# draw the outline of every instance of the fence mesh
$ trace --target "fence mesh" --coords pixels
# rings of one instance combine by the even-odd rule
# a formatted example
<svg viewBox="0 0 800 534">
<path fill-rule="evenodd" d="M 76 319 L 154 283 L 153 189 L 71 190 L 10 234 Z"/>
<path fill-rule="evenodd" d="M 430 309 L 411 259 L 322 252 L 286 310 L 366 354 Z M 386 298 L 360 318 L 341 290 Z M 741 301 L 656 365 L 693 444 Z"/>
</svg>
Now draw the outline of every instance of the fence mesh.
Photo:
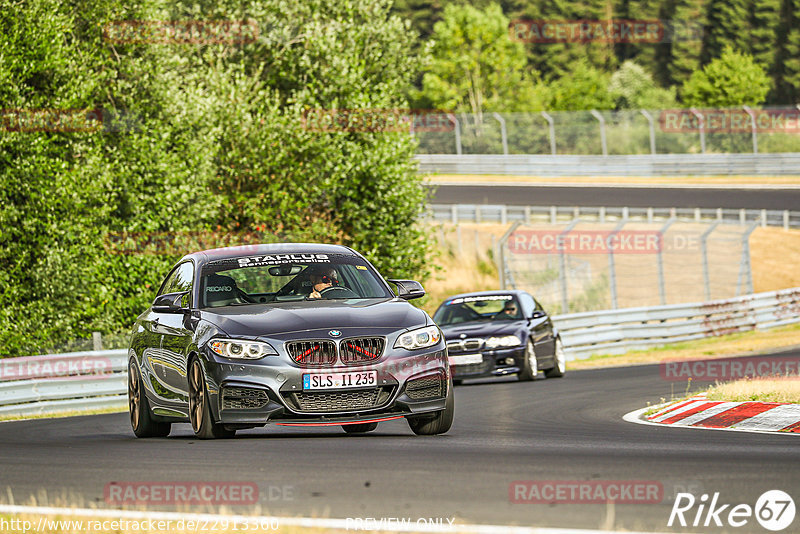
<svg viewBox="0 0 800 534">
<path fill-rule="evenodd" d="M 558 154 L 599 155 L 604 153 L 603 135 L 605 138 L 605 153 L 611 155 L 700 153 L 704 151 L 711 153 L 777 153 L 800 151 L 800 109 L 793 107 L 766 107 L 761 109 L 729 108 L 691 110 L 687 109 L 552 112 L 511 113 L 447 114 L 449 128 L 415 132 L 419 141 L 418 154 L 429 154 L 531 154 Z"/>
<path fill-rule="evenodd" d="M 666 222 L 654 223 L 622 221 L 610 223 L 585 222 L 574 220 L 566 224 L 525 224 L 518 226 L 505 243 L 501 243 L 503 271 L 506 286 L 529 291 L 555 314 L 632 307 L 684 303 L 728 298 L 752 292 L 752 282 L 747 241 L 751 227 L 730 224 L 710 223 Z"/>
</svg>

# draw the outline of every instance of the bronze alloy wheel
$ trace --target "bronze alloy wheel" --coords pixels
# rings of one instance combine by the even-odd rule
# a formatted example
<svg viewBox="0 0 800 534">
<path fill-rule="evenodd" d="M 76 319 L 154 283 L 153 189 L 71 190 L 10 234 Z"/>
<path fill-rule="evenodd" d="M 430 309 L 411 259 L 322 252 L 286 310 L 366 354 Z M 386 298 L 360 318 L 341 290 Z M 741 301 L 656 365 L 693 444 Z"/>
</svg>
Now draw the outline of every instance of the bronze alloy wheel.
<svg viewBox="0 0 800 534">
<path fill-rule="evenodd" d="M 171 423 L 156 420 L 150 412 L 149 404 L 144 389 L 140 373 L 135 360 L 132 359 L 128 368 L 128 388 L 129 414 L 132 430 L 137 437 L 164 437 L 168 435 L 171 429 Z"/>
<path fill-rule="evenodd" d="M 194 360 L 191 368 L 190 377 L 189 402 L 190 406 L 190 418 L 192 426 L 195 433 L 199 433 L 202 426 L 203 414 L 205 407 L 205 387 L 202 375 L 202 369 L 198 360 Z"/>
<path fill-rule="evenodd" d="M 202 439 L 209 439 L 229 437 L 233 437 L 237 431 L 224 428 L 223 424 L 214 422 L 209 403 L 208 391 L 202 366 L 198 359 L 193 359 L 189 371 L 189 411 L 190 421 L 196 436 Z"/>
</svg>

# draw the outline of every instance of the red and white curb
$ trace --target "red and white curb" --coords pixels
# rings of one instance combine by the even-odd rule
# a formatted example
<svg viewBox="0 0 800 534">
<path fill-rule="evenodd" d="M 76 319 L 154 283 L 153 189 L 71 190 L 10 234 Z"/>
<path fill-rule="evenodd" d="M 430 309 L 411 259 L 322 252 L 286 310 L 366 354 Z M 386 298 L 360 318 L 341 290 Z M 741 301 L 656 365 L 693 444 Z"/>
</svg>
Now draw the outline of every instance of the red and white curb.
<svg viewBox="0 0 800 534">
<path fill-rule="evenodd" d="M 662 405 L 653 413 L 645 415 L 649 408 L 633 411 L 623 417 L 626 421 L 644 424 L 665 425 L 693 428 L 791 434 L 800 432 L 800 404 L 755 402 L 754 401 L 742 402 L 709 401 L 703 393 L 685 400 L 669 403 Z"/>
</svg>

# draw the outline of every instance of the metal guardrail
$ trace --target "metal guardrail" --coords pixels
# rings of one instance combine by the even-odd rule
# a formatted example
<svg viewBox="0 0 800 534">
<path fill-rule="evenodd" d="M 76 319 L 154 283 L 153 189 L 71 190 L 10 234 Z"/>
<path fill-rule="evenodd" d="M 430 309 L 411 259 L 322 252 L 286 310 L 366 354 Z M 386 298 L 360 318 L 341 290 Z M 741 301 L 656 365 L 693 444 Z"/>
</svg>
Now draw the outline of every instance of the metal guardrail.
<svg viewBox="0 0 800 534">
<path fill-rule="evenodd" d="M 553 320 L 561 332 L 565 350 L 571 358 L 587 357 L 593 354 L 620 354 L 631 350 L 651 348 L 657 346 L 745 331 L 771 328 L 800 322 L 800 287 L 744 296 L 731 299 L 685 304 L 578 313 L 554 316 Z"/>
<path fill-rule="evenodd" d="M 90 351 L 16 358 L 0 359 L 0 416 L 26 416 L 51 414 L 74 411 L 78 412 L 102 409 L 123 408 L 127 406 L 126 388 L 127 350 Z"/>
<path fill-rule="evenodd" d="M 475 204 L 429 204 L 428 209 L 428 217 L 435 221 L 457 224 L 461 222 L 492 222 L 505 224 L 517 221 L 530 223 L 539 222 L 554 224 L 579 219 L 588 222 L 597 222 L 601 223 L 624 220 L 649 222 L 674 220 L 685 222 L 701 222 L 718 221 L 744 225 L 756 221 L 762 226 L 782 227 L 785 229 L 800 228 L 800 211 L 748 209 L 668 208 L 598 207 L 530 206 Z"/>
<path fill-rule="evenodd" d="M 558 315 L 552 318 L 561 334 L 565 350 L 570 359 L 585 357 L 596 353 L 617 354 L 632 350 L 738 332 L 770 328 L 800 322 L 800 287 L 709 302 Z M 99 374 L 73 373 L 75 366 L 56 376 L 0 381 L 0 416 L 26 416 L 114 408 L 124 409 L 127 405 L 126 388 L 127 350 L 108 350 L 6 359 L 0 361 L 4 376 L 8 376 L 8 368 L 27 370 L 35 374 L 47 369 L 57 370 L 59 362 L 100 361 L 110 365 L 110 372 Z"/>
<path fill-rule="evenodd" d="M 722 175 L 800 175 L 800 153 L 774 153 L 770 154 L 681 154 L 615 155 L 606 156 L 596 155 L 476 155 L 420 154 L 415 156 L 419 164 L 419 171 L 425 173 L 481 175 L 558 176 L 690 176 L 703 175 L 707 176 Z"/>
</svg>

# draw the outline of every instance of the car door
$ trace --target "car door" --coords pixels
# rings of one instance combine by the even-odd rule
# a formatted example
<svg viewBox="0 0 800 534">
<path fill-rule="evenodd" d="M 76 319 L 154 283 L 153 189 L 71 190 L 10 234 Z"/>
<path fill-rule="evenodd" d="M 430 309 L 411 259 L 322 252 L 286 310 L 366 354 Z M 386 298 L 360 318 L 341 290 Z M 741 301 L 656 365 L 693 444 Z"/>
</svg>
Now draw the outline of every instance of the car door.
<svg viewBox="0 0 800 534">
<path fill-rule="evenodd" d="M 540 361 L 547 362 L 554 359 L 555 341 L 552 322 L 549 316 L 540 303 L 527 293 L 523 293 L 520 297 L 522 304 L 522 309 L 529 321 L 529 327 L 535 346 L 535 350 Z"/>
<path fill-rule="evenodd" d="M 187 316 L 182 313 L 167 313 L 150 311 L 153 317 L 154 329 L 160 336 L 158 351 L 153 351 L 148 359 L 158 384 L 153 384 L 156 393 L 165 403 L 182 405 L 188 403 L 185 354 L 192 340 L 192 326 Z M 194 264 L 190 261 L 186 261 L 175 267 L 163 284 L 158 294 L 188 291 L 189 295 L 183 299 L 182 305 L 191 309 L 191 294 L 194 272 Z"/>
</svg>

